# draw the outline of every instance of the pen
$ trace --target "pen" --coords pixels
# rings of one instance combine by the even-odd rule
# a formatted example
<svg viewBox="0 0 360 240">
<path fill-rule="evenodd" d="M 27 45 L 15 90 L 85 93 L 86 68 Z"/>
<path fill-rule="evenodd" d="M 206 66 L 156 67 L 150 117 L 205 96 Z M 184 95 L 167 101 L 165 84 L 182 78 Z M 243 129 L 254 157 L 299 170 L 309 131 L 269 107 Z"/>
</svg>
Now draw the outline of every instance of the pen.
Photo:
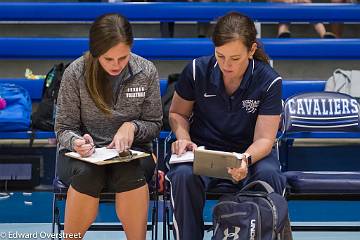
<svg viewBox="0 0 360 240">
<path fill-rule="evenodd" d="M 95 144 L 91 143 L 90 142 L 89 140 L 85 139 L 84 139 L 86 144 L 90 144 L 91 145 L 91 149 L 88 151 L 94 150 L 93 154 L 94 152 L 95 154 Z"/>
<path fill-rule="evenodd" d="M 83 139 L 85 138 L 73 132 L 70 132 L 71 135 L 77 139 L 85 140 L 86 145 L 87 144 L 90 144 L 91 146 L 91 150 L 90 148 L 88 152 L 94 149 L 94 154 L 95 152 L 95 146 L 96 148 L 95 144 L 91 143 L 90 142 L 88 139 Z"/>
</svg>

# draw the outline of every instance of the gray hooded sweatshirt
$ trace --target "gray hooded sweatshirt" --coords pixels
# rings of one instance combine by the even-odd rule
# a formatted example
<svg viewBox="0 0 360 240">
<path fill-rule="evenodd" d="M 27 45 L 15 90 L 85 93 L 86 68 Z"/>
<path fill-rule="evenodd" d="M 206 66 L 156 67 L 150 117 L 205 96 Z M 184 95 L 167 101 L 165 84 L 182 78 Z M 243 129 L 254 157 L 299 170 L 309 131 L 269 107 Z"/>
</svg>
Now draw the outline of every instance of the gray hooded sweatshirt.
<svg viewBox="0 0 360 240">
<path fill-rule="evenodd" d="M 159 79 L 157 71 L 153 63 L 132 53 L 129 62 L 127 66 L 118 77 L 113 85 L 115 91 L 108 94 L 115 94 L 113 103 L 111 116 L 108 116 L 96 107 L 86 88 L 84 74 L 84 57 L 80 57 L 70 64 L 64 72 L 60 87 L 56 109 L 56 113 L 55 130 L 57 139 L 60 144 L 60 150 L 63 149 L 73 150 L 72 145 L 73 140 L 87 133 L 91 135 L 97 147 L 101 147 L 110 144 L 117 131 L 124 122 L 134 122 L 138 129 L 135 134 L 133 146 L 149 149 L 152 140 L 157 137 L 160 131 L 162 123 L 162 107 L 160 94 Z M 114 80 L 109 78 L 109 82 Z"/>
</svg>

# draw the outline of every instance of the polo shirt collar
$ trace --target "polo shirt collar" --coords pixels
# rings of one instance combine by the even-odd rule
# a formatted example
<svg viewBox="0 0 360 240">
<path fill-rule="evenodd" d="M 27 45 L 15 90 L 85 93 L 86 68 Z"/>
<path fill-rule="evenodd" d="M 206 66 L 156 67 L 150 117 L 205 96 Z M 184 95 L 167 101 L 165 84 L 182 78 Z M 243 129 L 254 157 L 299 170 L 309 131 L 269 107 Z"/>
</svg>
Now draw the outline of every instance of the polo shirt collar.
<svg viewBox="0 0 360 240">
<path fill-rule="evenodd" d="M 224 86 L 222 73 L 218 65 L 217 61 L 216 60 L 213 66 L 213 69 L 210 76 L 210 81 L 216 88 L 220 90 L 224 89 Z M 253 59 L 251 59 L 245 72 L 242 80 L 240 85 L 240 89 L 245 89 L 248 87 L 253 75 L 255 66 L 255 60 Z"/>
<path fill-rule="evenodd" d="M 246 89 L 249 85 L 251 81 L 254 71 L 255 66 L 255 62 L 254 59 L 250 59 L 252 60 L 249 60 L 249 64 L 248 65 L 247 70 L 246 70 L 240 85 L 240 89 Z"/>
</svg>

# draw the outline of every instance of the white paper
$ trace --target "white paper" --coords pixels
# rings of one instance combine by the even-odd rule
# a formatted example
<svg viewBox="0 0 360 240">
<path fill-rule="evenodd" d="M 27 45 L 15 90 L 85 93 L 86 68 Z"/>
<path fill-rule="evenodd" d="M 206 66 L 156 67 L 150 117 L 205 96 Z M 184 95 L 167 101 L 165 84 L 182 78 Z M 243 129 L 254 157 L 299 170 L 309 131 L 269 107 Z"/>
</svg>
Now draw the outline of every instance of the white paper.
<svg viewBox="0 0 360 240">
<path fill-rule="evenodd" d="M 95 148 L 95 153 L 88 157 L 81 157 L 79 153 L 73 152 L 67 153 L 68 156 L 75 158 L 82 158 L 82 159 L 92 163 L 94 163 L 105 160 L 113 158 L 118 156 L 119 154 L 116 149 L 109 149 L 105 147 L 101 148 Z M 133 151 L 131 152 L 135 152 L 137 151 Z"/>
<path fill-rule="evenodd" d="M 144 152 L 134 150 L 130 150 L 133 155 L 137 155 L 144 154 Z"/>
<path fill-rule="evenodd" d="M 183 163 L 188 162 L 193 162 L 194 160 L 194 153 L 192 151 L 188 151 L 183 154 L 179 156 L 180 155 L 172 154 L 170 159 L 169 161 L 169 164 Z"/>
</svg>

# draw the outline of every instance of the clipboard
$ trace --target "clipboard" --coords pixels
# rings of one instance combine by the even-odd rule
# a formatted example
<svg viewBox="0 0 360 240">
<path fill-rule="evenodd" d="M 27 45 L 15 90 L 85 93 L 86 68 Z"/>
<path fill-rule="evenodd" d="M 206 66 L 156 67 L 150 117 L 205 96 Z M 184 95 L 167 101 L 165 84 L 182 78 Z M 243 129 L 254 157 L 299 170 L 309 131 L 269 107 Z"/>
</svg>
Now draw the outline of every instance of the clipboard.
<svg viewBox="0 0 360 240">
<path fill-rule="evenodd" d="M 232 180 L 232 176 L 228 172 L 228 167 L 233 168 L 240 168 L 242 159 L 241 161 L 243 155 L 239 153 L 219 151 L 200 149 L 199 148 L 195 150 L 194 154 L 193 173 L 197 175 L 201 175 L 206 176 L 217 178 Z"/>
<path fill-rule="evenodd" d="M 150 156 L 150 154 L 144 152 L 133 150 L 129 150 L 129 154 L 125 156 L 120 156 L 116 149 L 109 149 L 105 147 L 101 148 L 96 148 L 94 153 L 91 156 L 87 157 L 81 157 L 79 153 L 73 152 L 69 152 L 65 153 L 66 156 L 74 158 L 80 160 L 98 165 L 105 165 L 115 163 L 124 162 L 128 162 L 133 160 Z"/>
</svg>

